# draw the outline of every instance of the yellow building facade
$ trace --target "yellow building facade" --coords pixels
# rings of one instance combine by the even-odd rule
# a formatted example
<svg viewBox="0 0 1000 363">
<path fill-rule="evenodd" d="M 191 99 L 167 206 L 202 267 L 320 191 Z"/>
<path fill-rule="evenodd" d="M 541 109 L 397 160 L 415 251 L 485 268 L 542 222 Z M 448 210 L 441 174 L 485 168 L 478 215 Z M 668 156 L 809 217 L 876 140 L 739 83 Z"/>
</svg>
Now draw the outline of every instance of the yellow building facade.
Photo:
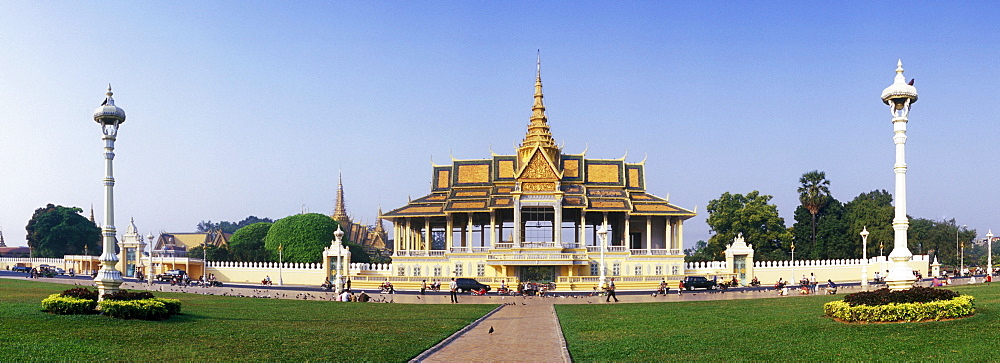
<svg viewBox="0 0 1000 363">
<path fill-rule="evenodd" d="M 683 276 L 683 223 L 696 213 L 671 204 L 668 199 L 647 193 L 644 162 L 628 163 L 623 159 L 590 159 L 585 154 L 565 154 L 556 144 L 546 120 L 540 71 L 536 77 L 532 115 L 524 138 L 513 155 L 493 155 L 487 159 L 455 160 L 449 165 L 433 165 L 430 193 L 380 216 L 394 224 L 392 280 L 403 282 L 468 277 L 497 284 L 503 279 L 509 284 L 526 281 L 555 283 L 558 291 L 591 290 L 597 283 L 603 256 L 606 276 L 615 278 L 619 288 L 644 288 L 658 284 L 661 280 L 676 281 Z M 607 244 L 603 247 L 597 231 L 607 225 Z"/>
</svg>

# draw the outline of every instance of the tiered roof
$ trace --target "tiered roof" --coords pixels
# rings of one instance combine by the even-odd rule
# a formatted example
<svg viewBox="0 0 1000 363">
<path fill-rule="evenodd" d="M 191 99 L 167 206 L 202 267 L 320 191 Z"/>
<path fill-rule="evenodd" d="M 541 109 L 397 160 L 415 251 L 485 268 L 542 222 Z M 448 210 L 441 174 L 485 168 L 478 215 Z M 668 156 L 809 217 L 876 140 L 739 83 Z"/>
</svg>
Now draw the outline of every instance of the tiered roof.
<svg viewBox="0 0 1000 363">
<path fill-rule="evenodd" d="M 514 195 L 550 198 L 561 196 L 563 208 L 580 208 L 588 212 L 627 212 L 633 215 L 673 215 L 690 218 L 696 213 L 670 204 L 667 199 L 647 193 L 645 187 L 644 163 L 628 163 L 623 159 L 587 159 L 584 154 L 563 154 L 552 137 L 545 113 L 539 62 L 532 112 L 526 135 L 515 155 L 493 155 L 491 159 L 468 160 L 453 160 L 452 165 L 434 165 L 432 172 L 431 194 L 410 201 L 407 205 L 384 214 L 384 218 L 403 217 L 434 217 L 456 212 L 488 212 L 495 209 L 514 208 Z"/>
</svg>

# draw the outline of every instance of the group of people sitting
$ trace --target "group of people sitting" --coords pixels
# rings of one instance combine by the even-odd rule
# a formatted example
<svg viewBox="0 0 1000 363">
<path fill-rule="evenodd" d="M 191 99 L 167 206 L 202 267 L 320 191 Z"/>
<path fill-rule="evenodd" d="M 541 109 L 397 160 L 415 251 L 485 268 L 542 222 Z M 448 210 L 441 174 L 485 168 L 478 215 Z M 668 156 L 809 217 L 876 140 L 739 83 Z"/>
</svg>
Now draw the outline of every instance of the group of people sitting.
<svg viewBox="0 0 1000 363">
<path fill-rule="evenodd" d="M 354 294 L 349 290 L 344 290 L 342 293 L 336 296 L 335 301 L 342 302 L 369 302 L 372 298 L 363 291 L 358 294 Z"/>
</svg>

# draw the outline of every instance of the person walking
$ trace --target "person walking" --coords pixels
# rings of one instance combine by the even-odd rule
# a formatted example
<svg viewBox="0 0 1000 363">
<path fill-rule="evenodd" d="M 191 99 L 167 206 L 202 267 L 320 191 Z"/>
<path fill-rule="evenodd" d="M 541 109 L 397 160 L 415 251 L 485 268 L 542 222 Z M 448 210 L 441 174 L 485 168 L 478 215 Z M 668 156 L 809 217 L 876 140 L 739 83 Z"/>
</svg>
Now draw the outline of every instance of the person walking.
<svg viewBox="0 0 1000 363">
<path fill-rule="evenodd" d="M 422 280 L 420 291 L 420 295 L 424 295 L 427 288 L 427 285 L 426 280 Z"/>
<path fill-rule="evenodd" d="M 449 285 L 451 298 L 451 302 L 454 303 L 458 303 L 457 294 L 458 287 L 455 278 L 452 278 L 450 283 Z"/>
<path fill-rule="evenodd" d="M 611 278 L 609 283 L 607 287 L 607 297 L 606 302 L 610 302 L 610 298 L 614 298 L 615 302 L 618 302 L 615 291 L 616 289 L 614 278 Z"/>
</svg>

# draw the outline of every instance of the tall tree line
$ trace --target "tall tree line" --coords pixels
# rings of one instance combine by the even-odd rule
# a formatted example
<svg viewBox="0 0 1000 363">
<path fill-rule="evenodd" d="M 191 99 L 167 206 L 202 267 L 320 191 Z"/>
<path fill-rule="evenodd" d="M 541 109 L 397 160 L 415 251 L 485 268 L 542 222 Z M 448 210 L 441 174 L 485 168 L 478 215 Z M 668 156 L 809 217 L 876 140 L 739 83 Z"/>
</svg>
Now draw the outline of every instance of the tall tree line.
<svg viewBox="0 0 1000 363">
<path fill-rule="evenodd" d="M 829 189 L 831 183 L 822 171 L 815 170 L 802 174 L 797 191 L 800 203 L 793 213 L 792 227 L 786 228 L 784 219 L 778 216 L 777 206 L 770 203 L 772 196 L 755 191 L 745 194 L 723 193 L 720 197 L 709 202 L 707 219 L 712 235 L 707 242 L 701 241 L 693 248 L 685 250 L 687 261 L 722 260 L 725 248 L 741 232 L 748 243 L 754 246 L 756 260 L 790 260 L 793 245 L 796 259 L 861 259 L 863 248 L 860 233 L 865 227 L 869 233 L 867 241 L 867 257 L 890 254 L 894 246 L 894 233 L 892 222 L 894 217 L 893 196 L 887 190 L 874 190 L 862 193 L 845 203 L 833 196 Z M 972 244 L 978 233 L 973 229 L 961 228 L 954 219 L 940 221 L 907 216 L 910 221 L 908 232 L 908 247 L 913 254 L 933 254 L 942 264 L 954 266 L 960 262 L 961 250 L 965 250 L 967 266 L 985 260 L 985 244 Z"/>
</svg>

